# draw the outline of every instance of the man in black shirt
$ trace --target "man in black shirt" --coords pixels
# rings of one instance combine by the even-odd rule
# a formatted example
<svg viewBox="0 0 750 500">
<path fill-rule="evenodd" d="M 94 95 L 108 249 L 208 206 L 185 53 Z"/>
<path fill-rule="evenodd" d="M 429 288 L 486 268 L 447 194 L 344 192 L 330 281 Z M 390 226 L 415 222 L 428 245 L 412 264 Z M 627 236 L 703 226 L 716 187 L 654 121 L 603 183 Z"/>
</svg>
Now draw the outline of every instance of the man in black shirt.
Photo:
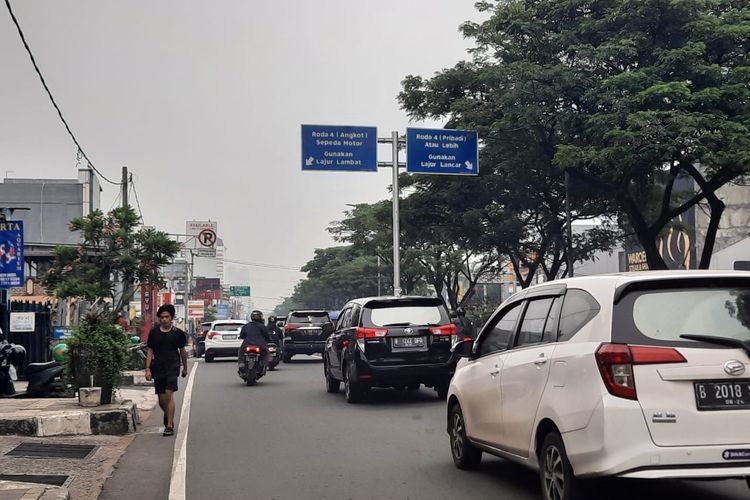
<svg viewBox="0 0 750 500">
<path fill-rule="evenodd" d="M 159 404 L 164 413 L 164 436 L 171 436 L 174 432 L 174 425 L 175 403 L 173 393 L 179 389 L 177 384 L 181 364 L 182 368 L 181 374 L 183 378 L 187 376 L 187 354 L 185 348 L 187 338 L 185 333 L 173 325 L 175 310 L 174 305 L 167 304 L 160 307 L 157 313 L 160 325 L 155 327 L 150 331 L 147 343 L 148 347 L 145 376 L 147 380 L 154 380 L 155 389 L 159 399 Z"/>
</svg>

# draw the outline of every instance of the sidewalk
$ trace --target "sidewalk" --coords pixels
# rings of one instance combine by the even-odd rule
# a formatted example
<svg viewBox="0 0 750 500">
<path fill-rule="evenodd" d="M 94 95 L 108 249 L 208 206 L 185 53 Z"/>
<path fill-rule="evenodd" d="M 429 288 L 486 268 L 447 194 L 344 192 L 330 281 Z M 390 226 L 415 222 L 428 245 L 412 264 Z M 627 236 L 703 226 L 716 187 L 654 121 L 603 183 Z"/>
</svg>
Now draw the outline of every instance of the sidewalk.
<svg viewBox="0 0 750 500">
<path fill-rule="evenodd" d="M 135 437 L 135 424 L 139 425 L 138 432 L 152 432 L 142 426 L 140 419 L 147 420 L 158 402 L 152 387 L 127 387 L 116 391 L 117 404 L 90 408 L 79 407 L 76 399 L 0 399 L 0 429 L 13 425 L 29 430 L 36 424 L 36 433 L 0 435 L 0 500 L 96 500 L 107 477 L 111 475 L 118 461 Z M 78 452 L 82 446 L 91 449 L 74 455 L 60 452 L 76 447 Z M 24 447 L 25 453 L 18 453 L 19 447 Z M 56 429 L 60 433 L 50 433 Z M 40 449 L 42 445 L 49 448 Z"/>
</svg>

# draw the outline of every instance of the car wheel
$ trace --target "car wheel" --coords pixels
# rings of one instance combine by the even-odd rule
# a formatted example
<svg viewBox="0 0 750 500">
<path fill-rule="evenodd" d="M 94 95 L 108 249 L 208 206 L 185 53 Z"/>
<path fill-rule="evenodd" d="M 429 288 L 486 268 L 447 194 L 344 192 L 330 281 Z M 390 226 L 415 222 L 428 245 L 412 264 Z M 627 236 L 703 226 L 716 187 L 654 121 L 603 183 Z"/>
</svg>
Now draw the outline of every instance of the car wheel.
<svg viewBox="0 0 750 500">
<path fill-rule="evenodd" d="M 292 358 L 292 355 L 290 354 L 284 354 L 283 357 L 283 362 L 286 363 L 290 363 Z"/>
<path fill-rule="evenodd" d="M 478 468 L 481 462 L 482 455 L 482 451 L 470 443 L 466 434 L 466 428 L 464 418 L 459 404 L 455 404 L 451 409 L 450 416 L 450 434 L 451 450 L 454 462 L 459 469 L 466 470 L 474 470 Z"/>
<path fill-rule="evenodd" d="M 326 383 L 327 393 L 338 393 L 340 389 L 340 381 L 332 377 L 329 370 L 327 361 L 324 358 L 324 372 Z"/>
<path fill-rule="evenodd" d="M 579 498 L 580 488 L 580 482 L 575 476 L 567 456 L 562 438 L 558 432 L 551 432 L 544 439 L 540 453 L 540 478 L 544 500 L 571 500 Z"/>
<path fill-rule="evenodd" d="M 210 363 L 214 361 L 214 359 L 213 355 L 210 355 L 206 354 L 204 358 L 206 363 Z"/>
<path fill-rule="evenodd" d="M 344 387 L 345 391 L 346 401 L 351 404 L 356 404 L 364 401 L 365 391 L 361 384 L 351 381 L 347 369 L 344 373 Z"/>
</svg>

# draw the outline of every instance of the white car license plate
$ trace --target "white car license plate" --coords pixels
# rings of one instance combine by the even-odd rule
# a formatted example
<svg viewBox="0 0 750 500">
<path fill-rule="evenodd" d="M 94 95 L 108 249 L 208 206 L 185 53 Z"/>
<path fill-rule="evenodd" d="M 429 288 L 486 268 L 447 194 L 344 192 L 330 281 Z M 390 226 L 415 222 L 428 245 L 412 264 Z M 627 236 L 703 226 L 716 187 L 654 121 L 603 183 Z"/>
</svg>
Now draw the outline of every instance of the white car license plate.
<svg viewBox="0 0 750 500">
<path fill-rule="evenodd" d="M 222 335 L 222 339 L 225 340 L 236 340 L 238 337 L 238 335 L 234 334 L 232 335 Z"/>
</svg>

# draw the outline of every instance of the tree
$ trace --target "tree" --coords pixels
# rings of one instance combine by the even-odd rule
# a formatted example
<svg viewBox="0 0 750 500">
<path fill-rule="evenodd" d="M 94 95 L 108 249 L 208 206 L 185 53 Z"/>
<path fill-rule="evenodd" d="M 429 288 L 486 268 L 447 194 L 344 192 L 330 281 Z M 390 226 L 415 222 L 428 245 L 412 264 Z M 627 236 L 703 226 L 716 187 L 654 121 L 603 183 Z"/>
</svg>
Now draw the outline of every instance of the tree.
<svg viewBox="0 0 750 500">
<path fill-rule="evenodd" d="M 217 309 L 215 305 L 211 305 L 206 308 L 203 320 L 203 322 L 212 322 L 216 320 Z"/>
<path fill-rule="evenodd" d="M 432 286 L 440 297 L 446 294 L 450 306 L 456 308 L 460 306 L 460 284 L 465 279 L 468 283 L 467 291 L 462 300 L 470 298 L 473 289 L 479 279 L 491 272 L 494 262 L 490 256 L 473 248 L 466 228 L 461 221 L 461 212 L 449 205 L 452 201 L 441 204 L 429 193 L 417 191 L 401 200 L 400 210 L 401 220 L 401 244 L 402 288 L 406 294 L 414 292 L 423 280 Z M 384 200 L 371 205 L 365 204 L 357 205 L 355 209 L 346 213 L 345 219 L 332 224 L 330 230 L 339 241 L 349 243 L 355 248 L 380 255 L 392 265 L 392 215 L 390 202 Z M 404 175 L 405 187 L 410 185 L 411 179 Z"/>
<path fill-rule="evenodd" d="M 343 246 L 316 250 L 314 258 L 303 267 L 302 271 L 307 272 L 307 278 L 296 285 L 292 296 L 285 299 L 274 311 L 278 314 L 285 314 L 294 309 L 318 309 L 335 310 L 340 308 L 352 298 L 377 295 L 377 258 L 372 255 L 367 255 L 351 246 Z"/>
<path fill-rule="evenodd" d="M 477 128 L 483 143 L 482 162 L 497 179 L 498 196 L 493 199 L 487 214 L 500 213 L 513 217 L 509 230 L 535 228 L 523 239 L 541 262 L 560 263 L 561 220 L 565 169 L 571 173 L 570 195 L 575 218 L 624 219 L 646 251 L 651 269 L 666 267 L 656 245 L 660 234 L 680 215 L 699 203 L 708 202 L 712 215 L 700 265 L 707 268 L 723 206 L 715 193 L 718 188 L 746 174 L 749 167 L 750 90 L 748 86 L 747 38 L 750 33 L 750 7 L 724 0 L 697 0 L 678 2 L 659 0 L 521 0 L 512 2 L 478 2 L 478 9 L 491 14 L 485 22 L 463 24 L 463 34 L 476 42 L 472 61 L 462 62 L 427 79 L 408 75 L 399 99 L 412 118 L 447 118 L 447 128 Z M 673 186 L 683 175 L 692 178 L 697 186 L 692 193 L 677 193 Z M 614 243 L 594 234 L 591 243 Z M 553 257 L 544 255 L 552 247 Z"/>
<path fill-rule="evenodd" d="M 81 297 L 93 302 L 105 302 L 112 305 L 110 312 L 119 312 L 132 298 L 134 291 L 117 287 L 122 283 L 130 283 L 134 287 L 140 285 L 164 285 L 161 268 L 169 263 L 179 250 L 179 243 L 169 238 L 167 234 L 151 228 L 143 228 L 140 224 L 140 218 L 131 207 L 119 207 L 106 214 L 96 210 L 87 216 L 74 219 L 69 226 L 70 231 L 79 231 L 82 239 L 77 247 L 57 247 L 51 268 L 42 280 L 46 287 L 54 289 L 58 298 Z"/>
</svg>

